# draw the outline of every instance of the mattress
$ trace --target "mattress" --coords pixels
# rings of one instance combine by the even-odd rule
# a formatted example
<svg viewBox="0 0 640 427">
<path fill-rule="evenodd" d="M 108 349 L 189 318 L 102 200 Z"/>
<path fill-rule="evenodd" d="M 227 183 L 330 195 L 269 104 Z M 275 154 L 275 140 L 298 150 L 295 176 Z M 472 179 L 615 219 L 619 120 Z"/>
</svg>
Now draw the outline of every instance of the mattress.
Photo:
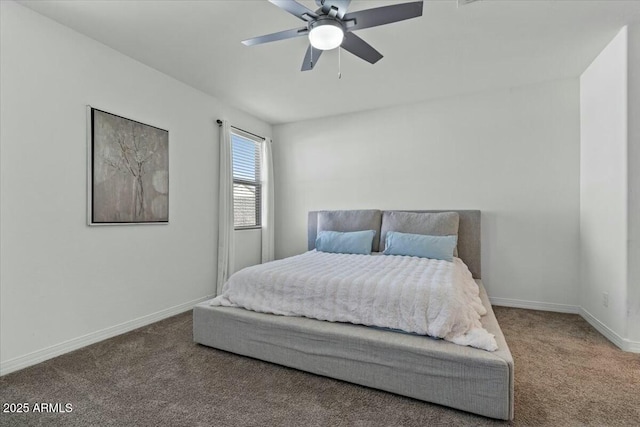
<svg viewBox="0 0 640 427">
<path fill-rule="evenodd" d="M 496 336 L 498 350 L 491 352 L 458 345 L 437 339 L 406 333 L 345 323 L 336 323 L 300 317 L 289 317 L 253 312 L 240 308 L 211 306 L 208 301 L 195 306 L 193 314 L 194 341 L 200 344 L 321 375 L 358 384 L 494 418 L 513 419 L 513 359 L 498 324 L 481 281 L 475 280 L 479 283 L 481 300 L 488 313 L 482 318 L 483 327 Z"/>
<path fill-rule="evenodd" d="M 478 287 L 464 262 L 459 257 L 449 261 L 408 256 L 373 256 L 357 254 L 329 253 L 314 250 L 298 255 L 267 263 L 251 266 L 233 274 L 223 288 L 223 293 L 212 301 L 212 305 L 244 308 L 251 311 L 381 327 L 437 337 L 456 343 L 492 351 L 496 348 L 495 338 L 481 327 L 481 317 L 486 311 L 480 300 Z"/>
</svg>

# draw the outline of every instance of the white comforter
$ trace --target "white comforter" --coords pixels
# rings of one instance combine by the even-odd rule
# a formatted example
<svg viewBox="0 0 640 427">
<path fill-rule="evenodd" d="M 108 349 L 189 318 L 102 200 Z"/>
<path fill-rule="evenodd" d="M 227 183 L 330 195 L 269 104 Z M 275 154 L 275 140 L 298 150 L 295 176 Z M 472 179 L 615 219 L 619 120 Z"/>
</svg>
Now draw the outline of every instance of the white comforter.
<svg viewBox="0 0 640 427">
<path fill-rule="evenodd" d="M 455 343 L 493 351 L 497 349 L 496 338 L 482 327 L 480 317 L 487 312 L 479 297 L 479 289 L 465 264 L 458 257 L 452 262 L 405 256 L 378 256 L 338 254 L 311 251 L 304 254 L 247 268 L 233 274 L 223 288 L 223 293 L 212 301 L 211 305 L 240 307 L 254 311 L 290 316 L 300 316 L 336 322 L 346 322 L 394 329 L 441 338 Z"/>
</svg>

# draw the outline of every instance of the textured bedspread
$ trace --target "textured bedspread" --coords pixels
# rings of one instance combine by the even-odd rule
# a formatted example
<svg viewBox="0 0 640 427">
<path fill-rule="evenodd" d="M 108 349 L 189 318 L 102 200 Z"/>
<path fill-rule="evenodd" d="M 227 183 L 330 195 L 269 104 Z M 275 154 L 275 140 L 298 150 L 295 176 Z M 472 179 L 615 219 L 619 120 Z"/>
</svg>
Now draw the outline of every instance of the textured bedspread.
<svg viewBox="0 0 640 427">
<path fill-rule="evenodd" d="M 493 351 L 498 348 L 494 336 L 481 327 L 480 316 L 486 313 L 479 297 L 479 289 L 465 264 L 458 257 L 452 262 L 404 256 L 382 256 L 337 254 L 312 251 L 304 254 L 244 269 L 234 274 L 224 286 L 223 293 L 211 301 L 212 305 L 240 307 L 254 311 L 291 316 L 300 316 L 336 322 L 347 322 L 394 329 L 441 338 L 455 343 Z"/>
</svg>

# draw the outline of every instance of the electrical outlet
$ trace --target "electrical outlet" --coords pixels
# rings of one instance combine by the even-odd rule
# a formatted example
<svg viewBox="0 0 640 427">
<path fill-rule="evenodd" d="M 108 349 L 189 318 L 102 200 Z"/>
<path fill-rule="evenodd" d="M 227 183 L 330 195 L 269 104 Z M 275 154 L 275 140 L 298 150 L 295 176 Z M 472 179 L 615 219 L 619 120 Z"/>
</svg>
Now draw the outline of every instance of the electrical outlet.
<svg viewBox="0 0 640 427">
<path fill-rule="evenodd" d="M 609 296 L 608 292 L 603 292 L 602 295 L 602 304 L 604 307 L 608 307 L 609 301 Z"/>
</svg>

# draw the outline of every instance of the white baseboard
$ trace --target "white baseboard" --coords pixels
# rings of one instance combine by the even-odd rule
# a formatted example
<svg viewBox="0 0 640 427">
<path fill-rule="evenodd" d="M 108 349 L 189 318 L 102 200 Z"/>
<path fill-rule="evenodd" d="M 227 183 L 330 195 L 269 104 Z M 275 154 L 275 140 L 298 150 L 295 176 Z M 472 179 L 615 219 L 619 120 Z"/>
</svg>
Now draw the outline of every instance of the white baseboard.
<svg viewBox="0 0 640 427">
<path fill-rule="evenodd" d="M 620 336 L 596 318 L 584 308 L 580 307 L 580 315 L 592 326 L 614 344 L 621 349 L 628 352 L 640 353 L 640 342 L 635 342 Z"/>
<path fill-rule="evenodd" d="M 0 376 L 25 368 L 55 357 L 89 345 L 133 330 L 192 309 L 196 304 L 215 297 L 211 295 L 184 303 L 138 318 L 88 334 L 36 351 L 0 363 Z"/>
<path fill-rule="evenodd" d="M 633 341 L 623 338 L 616 333 L 597 319 L 590 313 L 580 306 L 561 304 L 522 300 L 503 298 L 499 298 L 489 297 L 490 301 L 492 305 L 556 312 L 578 314 L 582 317 L 599 332 L 619 348 L 627 352 L 640 353 L 640 342 Z"/>
<path fill-rule="evenodd" d="M 580 306 L 562 304 L 523 300 L 503 298 L 499 298 L 489 297 L 491 304 L 493 305 L 511 307 L 529 309 L 547 311 L 566 313 L 579 314 L 580 312 Z"/>
<path fill-rule="evenodd" d="M 181 313 L 189 310 L 199 303 L 214 297 L 211 295 L 191 301 L 114 326 L 79 337 L 0 363 L 0 376 L 25 368 L 55 357 L 95 343 L 130 331 Z M 557 312 L 579 314 L 598 331 L 622 350 L 635 353 L 640 353 L 640 343 L 623 338 L 609 328 L 580 306 L 532 301 L 490 297 L 490 301 L 494 305 Z"/>
<path fill-rule="evenodd" d="M 624 341 L 628 341 L 628 348 L 626 351 L 632 352 L 635 353 L 640 353 L 640 342 L 634 341 L 626 340 Z"/>
</svg>

